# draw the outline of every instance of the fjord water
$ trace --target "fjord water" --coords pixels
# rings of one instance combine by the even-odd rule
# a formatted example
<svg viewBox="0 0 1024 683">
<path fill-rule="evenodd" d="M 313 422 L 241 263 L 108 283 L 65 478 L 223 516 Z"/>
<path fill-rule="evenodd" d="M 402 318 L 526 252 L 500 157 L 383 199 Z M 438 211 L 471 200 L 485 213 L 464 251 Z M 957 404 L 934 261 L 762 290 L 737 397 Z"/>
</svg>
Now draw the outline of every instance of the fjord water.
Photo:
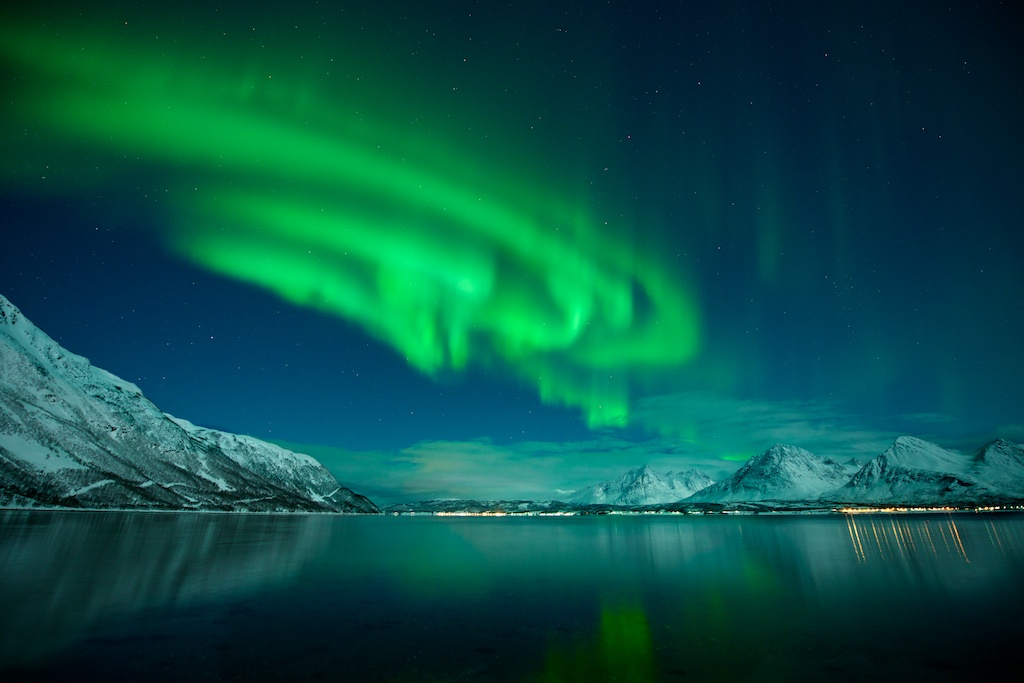
<svg viewBox="0 0 1024 683">
<path fill-rule="evenodd" d="M 614 516 L 559 518 L 475 518 L 0 511 L 0 680 L 391 681 L 937 681 L 987 678 L 1016 657 L 1024 630 L 1024 517 L 1015 514 L 754 516 Z"/>
</svg>

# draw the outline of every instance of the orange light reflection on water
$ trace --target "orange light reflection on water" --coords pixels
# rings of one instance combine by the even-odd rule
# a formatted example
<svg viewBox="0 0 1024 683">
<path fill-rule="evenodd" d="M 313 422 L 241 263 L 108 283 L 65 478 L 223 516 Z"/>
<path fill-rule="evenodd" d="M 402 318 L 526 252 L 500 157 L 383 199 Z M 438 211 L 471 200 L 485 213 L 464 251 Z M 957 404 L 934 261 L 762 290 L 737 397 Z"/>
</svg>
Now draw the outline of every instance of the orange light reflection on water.
<svg viewBox="0 0 1024 683">
<path fill-rule="evenodd" d="M 952 556 L 966 563 L 971 563 L 959 529 L 952 515 L 948 515 L 937 525 L 934 519 L 900 518 L 891 515 L 886 519 L 881 519 L 876 515 L 846 514 L 847 524 L 852 549 L 859 564 L 873 560 L 888 561 L 896 559 L 907 560 L 926 555 L 933 557 Z M 1005 552 L 1002 542 L 994 525 L 990 521 L 986 526 L 989 538 L 994 546 Z"/>
</svg>

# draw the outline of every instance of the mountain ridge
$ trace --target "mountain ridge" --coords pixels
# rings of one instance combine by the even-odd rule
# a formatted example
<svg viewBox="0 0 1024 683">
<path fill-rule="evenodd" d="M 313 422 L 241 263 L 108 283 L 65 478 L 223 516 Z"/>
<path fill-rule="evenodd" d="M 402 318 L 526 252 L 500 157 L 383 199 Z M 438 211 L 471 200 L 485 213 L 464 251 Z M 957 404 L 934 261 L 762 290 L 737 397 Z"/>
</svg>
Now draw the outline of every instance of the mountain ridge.
<svg viewBox="0 0 1024 683">
<path fill-rule="evenodd" d="M 900 436 L 890 447 L 870 461 L 844 486 L 828 495 L 840 500 L 861 503 L 883 502 L 901 504 L 915 504 L 923 499 L 935 503 L 983 503 L 1008 499 L 1024 499 L 1024 446 L 1000 439 L 991 442 L 968 454 L 958 453 L 914 437 Z"/>
<path fill-rule="evenodd" d="M 696 492 L 686 500 L 693 502 L 716 502 L 782 500 L 815 500 L 822 494 L 846 483 L 850 478 L 844 466 L 832 459 L 822 458 L 802 448 L 781 444 L 777 444 L 750 459 L 730 477 Z"/>
<path fill-rule="evenodd" d="M 690 495 L 699 488 L 711 484 L 711 479 L 704 473 L 695 469 L 682 473 L 669 472 L 661 476 L 646 464 L 640 467 L 632 469 L 615 479 L 605 481 L 575 492 L 566 502 L 578 504 L 645 505 L 675 502 Z"/>
<path fill-rule="evenodd" d="M 379 513 L 372 501 L 340 485 L 317 460 L 253 438 L 200 427 L 162 412 L 134 385 L 66 350 L 27 319 L 10 301 L 0 294 L 0 506 L 55 508 L 345 512 Z"/>
<path fill-rule="evenodd" d="M 952 505 L 966 508 L 1024 504 L 1024 446 L 999 438 L 969 453 L 957 453 L 915 437 L 901 436 L 888 449 L 863 465 L 852 459 L 842 463 L 795 446 L 777 444 L 749 460 L 729 478 L 708 485 L 684 498 L 665 496 L 665 483 L 673 474 L 659 475 L 646 465 L 632 469 L 617 477 L 580 490 L 563 501 L 458 500 L 454 499 L 409 502 L 388 506 L 387 511 L 396 514 L 418 513 L 517 514 L 602 514 L 618 511 L 651 512 L 664 511 L 697 512 L 741 511 L 746 512 L 802 512 L 825 511 L 843 507 L 864 508 L 883 506 L 936 507 Z M 888 479 L 870 475 L 878 471 L 902 473 L 903 479 L 916 483 L 894 490 L 886 488 Z M 637 492 L 662 494 L 658 500 L 636 496 Z"/>
</svg>

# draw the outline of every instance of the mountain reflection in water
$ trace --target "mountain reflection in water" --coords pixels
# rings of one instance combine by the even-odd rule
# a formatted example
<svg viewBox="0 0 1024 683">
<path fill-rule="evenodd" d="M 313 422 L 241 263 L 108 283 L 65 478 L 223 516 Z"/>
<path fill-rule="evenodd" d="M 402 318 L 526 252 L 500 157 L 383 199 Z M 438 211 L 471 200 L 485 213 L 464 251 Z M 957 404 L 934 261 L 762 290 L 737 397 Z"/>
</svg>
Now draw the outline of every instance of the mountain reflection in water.
<svg viewBox="0 0 1024 683">
<path fill-rule="evenodd" d="M 67 512 L 44 513 L 0 511 L 0 655 L 0 664 L 25 663 L 46 655 L 59 644 L 86 635 L 90 629 L 114 617 L 134 614 L 157 608 L 172 608 L 255 593 L 293 578 L 306 561 L 324 548 L 329 530 L 325 517 L 309 515 L 281 515 Z"/>
<path fill-rule="evenodd" d="M 0 515 L 0 675 L 55 681 L 79 674 L 113 679 L 203 680 L 536 681 L 939 681 L 991 675 L 1014 656 L 1024 629 L 1024 517 L 1019 515 L 613 516 L 594 518 L 472 518 L 11 512 Z"/>
</svg>

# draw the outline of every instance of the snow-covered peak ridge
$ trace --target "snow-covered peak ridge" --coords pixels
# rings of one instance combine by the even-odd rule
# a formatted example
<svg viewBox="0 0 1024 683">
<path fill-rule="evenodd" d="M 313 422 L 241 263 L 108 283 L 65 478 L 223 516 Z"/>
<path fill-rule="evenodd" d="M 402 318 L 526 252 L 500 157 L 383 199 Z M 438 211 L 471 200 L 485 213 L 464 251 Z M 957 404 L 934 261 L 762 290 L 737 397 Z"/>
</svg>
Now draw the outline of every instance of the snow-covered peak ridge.
<svg viewBox="0 0 1024 683">
<path fill-rule="evenodd" d="M 25 361 L 31 358 L 40 366 L 55 369 L 62 378 L 81 383 L 111 384 L 128 393 L 141 395 L 141 391 L 137 386 L 102 369 L 94 367 L 88 359 L 65 349 L 42 330 L 35 325 L 12 303 L 0 293 L 0 335 L 6 338 L 9 345 L 20 350 L 24 357 L 20 360 Z"/>
<path fill-rule="evenodd" d="M 803 448 L 787 444 L 777 443 L 749 460 L 747 464 L 752 464 L 762 465 L 771 462 L 782 462 L 797 459 L 803 460 L 808 459 L 818 461 L 823 459 Z"/>
<path fill-rule="evenodd" d="M 839 504 L 872 504 L 929 506 L 942 505 L 983 505 L 1024 499 L 1024 446 L 999 439 L 970 454 L 950 450 L 916 437 L 904 436 L 898 438 L 883 452 L 860 467 L 853 461 L 842 464 L 830 458 L 823 458 L 801 448 L 777 444 L 749 460 L 731 477 L 697 492 L 686 502 L 785 501 L 826 501 Z"/>
<path fill-rule="evenodd" d="M 884 452 L 866 464 L 846 485 L 830 494 L 831 499 L 848 502 L 923 505 L 950 504 L 989 504 L 1003 501 L 1024 499 L 1024 446 L 999 439 L 969 454 L 953 451 L 913 437 L 900 437 Z"/>
<path fill-rule="evenodd" d="M 687 500 L 698 502 L 753 501 L 780 500 L 814 500 L 825 492 L 841 486 L 848 481 L 849 475 L 843 465 L 831 459 L 824 459 L 802 448 L 783 444 L 776 444 L 749 460 L 731 477 L 697 492 Z"/>
<path fill-rule="evenodd" d="M 67 351 L 25 318 L 7 299 L 0 297 L 0 505 L 140 509 L 284 510 L 378 512 L 373 503 L 341 486 L 327 470 L 314 459 L 250 437 L 207 429 L 164 415 L 136 386 L 90 364 L 88 360 Z"/>
<path fill-rule="evenodd" d="M 792 445 L 780 443 L 775 443 L 759 455 L 763 457 L 776 457 L 788 454 L 810 454 L 810 452 L 805 449 Z"/>
<path fill-rule="evenodd" d="M 917 437 L 905 435 L 896 438 L 888 450 L 897 451 L 926 451 L 935 449 L 946 450 L 933 443 Z"/>
<path fill-rule="evenodd" d="M 0 334 L 8 338 L 9 342 L 28 349 L 35 349 L 55 344 L 49 337 L 24 317 L 20 310 L 1 294 L 0 297 Z"/>
<path fill-rule="evenodd" d="M 980 459 L 985 459 L 993 457 L 1004 457 L 1016 460 L 1024 457 L 1024 445 L 1013 442 L 1000 438 L 985 445 L 976 452 L 976 457 Z"/>
<path fill-rule="evenodd" d="M 191 440 L 218 450 L 240 466 L 250 471 L 254 471 L 274 481 L 287 482 L 297 487 L 315 482 L 317 491 L 310 495 L 314 497 L 328 495 L 339 486 L 319 462 L 309 455 L 294 452 L 277 445 L 263 441 L 247 435 L 235 434 L 198 426 L 186 420 L 166 415 L 168 419 L 183 429 Z"/>
<path fill-rule="evenodd" d="M 615 479 L 609 480 L 578 491 L 570 498 L 569 502 L 583 504 L 640 505 L 662 504 L 676 502 L 690 495 L 699 488 L 709 485 L 711 481 L 707 475 L 697 469 L 680 474 L 671 472 L 661 475 L 656 472 L 647 464 L 627 472 Z"/>
<path fill-rule="evenodd" d="M 945 449 L 935 444 L 915 437 L 901 436 L 896 439 L 892 445 L 876 458 L 887 462 L 893 465 L 911 466 L 917 468 L 945 469 L 949 471 L 959 471 L 964 465 L 964 459 L 962 455 L 953 451 Z"/>
<path fill-rule="evenodd" d="M 670 472 L 666 473 L 665 478 L 672 483 L 673 488 L 683 493 L 687 491 L 691 492 L 696 492 L 713 484 L 715 482 L 704 472 L 696 468 L 692 468 L 684 472 Z"/>
<path fill-rule="evenodd" d="M 0 333 L 24 345 L 39 347 L 57 346 L 56 342 L 28 320 L 17 307 L 0 293 Z"/>
<path fill-rule="evenodd" d="M 14 318 L 19 312 L 15 306 L 4 296 L 0 293 L 0 324 L 12 324 L 15 322 Z"/>
<path fill-rule="evenodd" d="M 0 325 L 12 325 L 17 324 L 18 320 L 21 316 L 20 310 L 4 296 L 0 293 Z"/>
</svg>

